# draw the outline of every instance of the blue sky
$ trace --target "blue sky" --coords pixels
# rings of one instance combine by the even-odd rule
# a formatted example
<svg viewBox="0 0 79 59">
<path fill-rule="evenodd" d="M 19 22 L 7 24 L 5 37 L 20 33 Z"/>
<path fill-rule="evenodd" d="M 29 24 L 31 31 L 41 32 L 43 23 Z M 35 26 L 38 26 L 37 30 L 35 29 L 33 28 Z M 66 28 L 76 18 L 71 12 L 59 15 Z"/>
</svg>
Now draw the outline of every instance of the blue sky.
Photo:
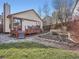
<svg viewBox="0 0 79 59">
<path fill-rule="evenodd" d="M 31 9 L 35 9 L 35 11 L 38 11 L 38 8 L 43 6 L 46 2 L 47 1 L 49 5 L 51 12 L 55 11 L 54 10 L 54 8 L 51 8 L 51 1 L 53 0 L 0 0 L 0 14 L 1 14 L 3 10 L 3 6 L 4 2 L 6 2 L 10 4 L 11 6 L 11 13 L 14 13 L 23 11 Z M 71 0 L 67 0 L 70 1 L 71 3 Z"/>
<path fill-rule="evenodd" d="M 38 8 L 39 7 L 40 7 L 45 4 L 46 0 L 0 0 L 0 15 L 2 13 L 3 7 L 4 2 L 8 2 L 11 6 L 11 13 L 14 13 L 26 10 L 31 9 L 35 9 L 37 12 Z M 51 4 L 51 0 L 48 0 L 49 4 Z M 51 6 L 50 7 L 51 9 Z"/>
</svg>

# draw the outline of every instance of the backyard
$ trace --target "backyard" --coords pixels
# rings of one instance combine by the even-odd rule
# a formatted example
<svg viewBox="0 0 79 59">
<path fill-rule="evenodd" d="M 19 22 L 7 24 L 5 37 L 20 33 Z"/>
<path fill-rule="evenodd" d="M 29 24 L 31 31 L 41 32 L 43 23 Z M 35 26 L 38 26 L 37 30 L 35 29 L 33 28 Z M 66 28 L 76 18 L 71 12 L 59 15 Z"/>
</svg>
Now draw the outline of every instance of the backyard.
<svg viewBox="0 0 79 59">
<path fill-rule="evenodd" d="M 56 48 L 47 47 L 43 45 L 31 42 L 22 42 L 20 43 L 15 43 L 1 44 L 0 47 L 0 59 L 79 59 L 79 54 L 69 50 L 58 49 Z"/>
</svg>

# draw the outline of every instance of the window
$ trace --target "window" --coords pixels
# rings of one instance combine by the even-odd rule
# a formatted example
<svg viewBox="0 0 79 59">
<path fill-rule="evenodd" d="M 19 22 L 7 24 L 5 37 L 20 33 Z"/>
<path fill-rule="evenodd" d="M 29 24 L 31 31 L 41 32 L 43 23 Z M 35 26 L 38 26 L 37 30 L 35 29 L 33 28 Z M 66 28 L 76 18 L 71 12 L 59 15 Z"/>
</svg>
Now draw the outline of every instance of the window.
<svg viewBox="0 0 79 59">
<path fill-rule="evenodd" d="M 21 26 L 22 24 L 22 23 L 21 19 L 14 19 L 13 25 L 16 26 Z"/>
</svg>

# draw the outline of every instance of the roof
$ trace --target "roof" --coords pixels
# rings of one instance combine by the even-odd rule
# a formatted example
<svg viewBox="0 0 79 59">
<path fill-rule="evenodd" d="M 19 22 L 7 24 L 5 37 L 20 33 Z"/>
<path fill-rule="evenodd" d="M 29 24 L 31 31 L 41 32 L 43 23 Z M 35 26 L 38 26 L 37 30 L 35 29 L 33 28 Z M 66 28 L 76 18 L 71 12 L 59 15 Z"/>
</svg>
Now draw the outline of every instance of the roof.
<svg viewBox="0 0 79 59">
<path fill-rule="evenodd" d="M 47 16 L 43 18 L 46 20 L 51 19 L 53 18 L 51 16 Z"/>
<path fill-rule="evenodd" d="M 41 21 L 41 18 L 34 9 L 29 9 L 31 10 L 28 10 L 20 12 L 14 13 L 7 16 L 10 16 L 22 13 L 32 11 L 36 14 L 38 18 L 40 18 Z"/>
</svg>

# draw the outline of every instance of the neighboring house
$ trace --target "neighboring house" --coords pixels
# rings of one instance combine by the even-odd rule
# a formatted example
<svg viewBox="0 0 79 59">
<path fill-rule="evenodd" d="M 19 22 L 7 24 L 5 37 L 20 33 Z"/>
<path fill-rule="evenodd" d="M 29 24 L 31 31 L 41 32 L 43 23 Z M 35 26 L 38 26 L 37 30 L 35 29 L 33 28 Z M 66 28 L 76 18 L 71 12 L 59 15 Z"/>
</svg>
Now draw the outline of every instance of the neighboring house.
<svg viewBox="0 0 79 59">
<path fill-rule="evenodd" d="M 50 26 L 52 23 L 52 17 L 51 16 L 47 16 L 43 18 L 44 23 L 42 24 L 45 26 Z"/>
<path fill-rule="evenodd" d="M 72 16 L 73 20 L 75 20 L 79 19 L 79 0 L 76 0 L 74 3 L 72 10 Z"/>
<path fill-rule="evenodd" d="M 3 20 L 3 26 L 4 32 L 10 32 L 10 30 L 12 30 L 16 25 L 21 26 L 21 27 L 24 32 L 26 28 L 27 29 L 30 25 L 31 27 L 34 26 L 40 26 L 41 29 L 44 29 L 42 28 L 43 24 L 42 21 L 39 15 L 32 9 L 20 12 L 12 14 L 10 14 L 10 5 L 6 3 L 4 5 Z"/>
<path fill-rule="evenodd" d="M 49 31 L 51 27 L 52 23 L 52 17 L 51 16 L 47 16 L 42 19 L 43 23 L 43 29 Z"/>
<path fill-rule="evenodd" d="M 61 23 L 59 19 L 58 21 L 56 14 L 58 12 L 55 12 L 54 15 L 45 17 L 43 19 L 43 26 L 45 30 L 49 30 L 55 28 L 56 23 L 59 24 Z"/>
<path fill-rule="evenodd" d="M 69 27 L 69 32 L 71 33 L 71 37 L 72 39 L 75 43 L 79 43 L 79 0 L 75 0 L 75 3 L 72 10 L 72 21 L 68 24 L 70 24 Z"/>
</svg>

